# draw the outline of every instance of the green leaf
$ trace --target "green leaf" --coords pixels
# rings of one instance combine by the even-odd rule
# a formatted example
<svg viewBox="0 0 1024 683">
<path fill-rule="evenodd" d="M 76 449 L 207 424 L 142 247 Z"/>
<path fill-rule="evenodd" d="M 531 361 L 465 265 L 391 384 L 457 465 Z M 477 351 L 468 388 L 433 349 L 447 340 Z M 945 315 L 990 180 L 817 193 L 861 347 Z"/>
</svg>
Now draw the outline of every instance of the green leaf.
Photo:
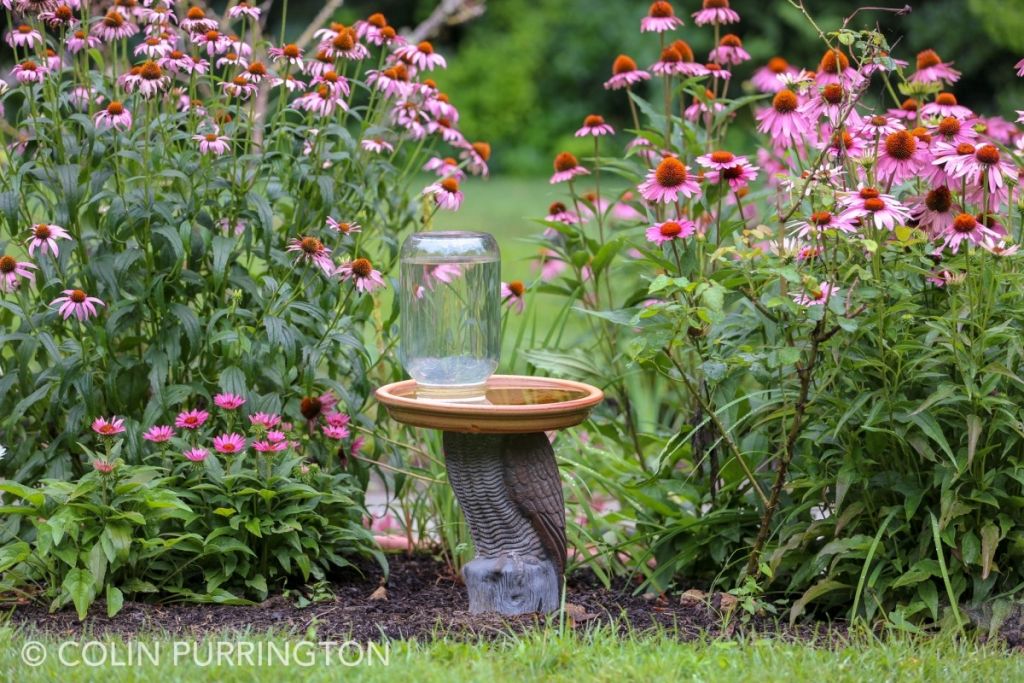
<svg viewBox="0 0 1024 683">
<path fill-rule="evenodd" d="M 17 541 L 6 545 L 0 548 L 0 573 L 4 572 L 28 558 L 31 552 L 30 546 L 25 541 Z"/>
<path fill-rule="evenodd" d="M 823 579 L 810 587 L 799 599 L 797 599 L 794 603 L 790 611 L 790 626 L 792 627 L 799 616 L 803 614 L 807 605 L 812 601 L 830 592 L 837 590 L 848 589 L 849 585 L 833 579 Z"/>
<path fill-rule="evenodd" d="M 120 589 L 109 584 L 106 589 L 106 602 L 108 618 L 111 618 L 121 611 L 124 601 L 124 596 Z"/>
<path fill-rule="evenodd" d="M 95 599 L 95 580 L 92 574 L 86 569 L 76 568 L 68 572 L 62 584 L 62 588 L 70 598 L 75 606 L 80 621 L 85 619 L 89 607 Z"/>
</svg>

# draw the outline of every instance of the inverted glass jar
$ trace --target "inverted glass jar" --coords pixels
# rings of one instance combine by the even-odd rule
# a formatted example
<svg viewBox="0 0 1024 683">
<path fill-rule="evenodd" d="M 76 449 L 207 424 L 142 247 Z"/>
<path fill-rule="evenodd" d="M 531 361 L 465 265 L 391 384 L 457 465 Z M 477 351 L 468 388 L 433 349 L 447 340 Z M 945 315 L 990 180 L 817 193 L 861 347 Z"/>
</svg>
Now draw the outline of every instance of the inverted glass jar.
<svg viewBox="0 0 1024 683">
<path fill-rule="evenodd" d="M 407 372 L 417 382 L 417 398 L 453 401 L 483 400 L 487 379 L 497 370 L 500 349 L 500 255 L 496 240 L 488 233 L 444 231 L 417 233 L 409 236 L 403 244 L 400 257 L 400 301 L 402 321 L 400 357 Z"/>
</svg>

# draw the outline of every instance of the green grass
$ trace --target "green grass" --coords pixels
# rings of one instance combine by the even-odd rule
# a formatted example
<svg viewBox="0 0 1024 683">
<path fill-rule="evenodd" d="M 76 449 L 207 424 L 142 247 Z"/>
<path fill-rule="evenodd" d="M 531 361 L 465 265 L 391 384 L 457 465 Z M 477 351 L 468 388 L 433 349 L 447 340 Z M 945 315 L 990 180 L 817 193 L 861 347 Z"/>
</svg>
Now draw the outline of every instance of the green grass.
<svg viewBox="0 0 1024 683">
<path fill-rule="evenodd" d="M 155 667 L 145 656 L 143 664 L 98 667 L 61 665 L 59 652 L 63 639 L 41 638 L 48 651 L 44 664 L 33 668 L 21 663 L 22 649 L 32 638 L 10 628 L 0 627 L 0 674 L 11 681 L 139 681 L 169 683 L 176 681 L 214 680 L 223 682 L 265 680 L 283 683 L 290 681 L 405 681 L 453 683 L 464 681 L 542 681 L 579 683 L 583 681 L 786 681 L 870 682 L 881 681 L 1024 681 L 1024 658 L 998 649 L 941 638 L 921 641 L 897 636 L 881 641 L 866 638 L 857 644 L 827 649 L 772 640 L 718 641 L 679 643 L 667 636 L 617 637 L 604 628 L 583 636 L 550 629 L 488 642 L 460 642 L 442 637 L 429 643 L 392 642 L 386 667 L 378 657 L 370 664 L 347 668 L 334 655 L 328 663 L 319 652 L 312 667 L 281 663 L 282 654 L 266 665 L 248 664 L 199 666 L 183 653 L 175 664 L 173 640 L 145 638 L 130 645 L 138 652 L 139 641 L 160 655 L 161 663 Z M 300 641 L 279 636 L 233 634 L 217 640 L 252 643 L 253 653 L 273 642 L 281 654 Z M 104 641 L 107 653 L 118 651 L 119 662 L 127 663 L 129 643 L 118 639 Z M 64 661 L 73 664 L 83 658 L 80 638 L 75 645 L 64 647 Z M 100 657 L 100 646 L 90 646 L 90 658 Z M 199 644 L 200 658 L 206 658 L 206 642 Z M 348 660 L 355 660 L 357 649 L 349 649 Z"/>
</svg>

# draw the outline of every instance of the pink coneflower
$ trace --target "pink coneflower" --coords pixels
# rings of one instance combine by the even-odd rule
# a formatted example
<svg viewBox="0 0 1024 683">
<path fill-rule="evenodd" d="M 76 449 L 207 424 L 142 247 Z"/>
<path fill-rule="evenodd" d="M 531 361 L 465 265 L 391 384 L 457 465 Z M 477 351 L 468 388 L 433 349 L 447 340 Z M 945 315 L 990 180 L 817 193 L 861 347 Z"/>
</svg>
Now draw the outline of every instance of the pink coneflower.
<svg viewBox="0 0 1024 683">
<path fill-rule="evenodd" d="M 743 157 L 737 157 L 741 162 L 735 165 L 720 169 L 709 171 L 706 176 L 706 181 L 712 184 L 717 184 L 724 181 L 728 183 L 730 190 L 735 191 L 746 187 L 757 178 L 757 173 L 759 167 L 753 166 Z"/>
<path fill-rule="evenodd" d="M 214 437 L 213 444 L 216 451 L 220 453 L 233 454 L 244 452 L 246 445 L 246 440 L 242 435 L 235 433 L 225 434 Z"/>
<path fill-rule="evenodd" d="M 862 223 L 868 216 L 873 220 L 874 226 L 894 230 L 897 224 L 904 224 L 911 218 L 910 210 L 899 202 L 891 195 L 881 194 L 876 188 L 862 187 L 856 192 L 841 193 L 839 203 L 844 210 L 842 216 L 844 220 L 854 221 L 859 219 Z"/>
<path fill-rule="evenodd" d="M 933 116 L 940 117 L 954 117 L 962 119 L 968 119 L 974 116 L 973 112 L 968 108 L 958 104 L 956 97 L 952 93 L 942 92 L 937 95 L 934 101 L 926 104 L 920 109 L 920 115 L 927 117 Z"/>
<path fill-rule="evenodd" d="M 30 256 L 34 254 L 34 250 L 38 248 L 43 256 L 51 251 L 55 257 L 59 254 L 57 239 L 71 239 L 70 235 L 65 229 L 60 226 L 49 224 L 37 224 L 32 227 L 29 239 L 28 252 Z"/>
<path fill-rule="evenodd" d="M 969 122 L 950 116 L 941 119 L 931 132 L 934 139 L 938 142 L 942 142 L 952 146 L 955 146 L 962 143 L 974 143 L 978 136 L 976 132 Z"/>
<path fill-rule="evenodd" d="M 76 30 L 67 38 L 67 45 L 68 49 L 71 54 L 77 54 L 81 51 L 98 47 L 103 43 L 98 37 L 90 34 L 82 30 Z"/>
<path fill-rule="evenodd" d="M 731 76 L 731 72 L 713 61 L 703 65 L 703 72 L 696 75 L 710 75 L 713 79 L 720 80 L 728 80 Z M 682 66 L 680 66 L 680 73 L 682 73 Z"/>
<path fill-rule="evenodd" d="M 683 25 L 683 21 L 675 16 L 674 10 L 672 6 L 668 1 L 661 0 L 652 3 L 648 11 L 648 15 L 641 20 L 641 32 L 652 32 L 661 33 L 672 30 Z"/>
<path fill-rule="evenodd" d="M 91 426 L 92 430 L 101 436 L 110 437 L 127 431 L 124 425 L 124 418 L 117 418 L 116 416 L 109 419 L 99 417 L 94 420 Z"/>
<path fill-rule="evenodd" d="M 250 4 L 244 0 L 240 0 L 235 6 L 231 7 L 228 13 L 228 18 L 235 19 L 243 17 L 248 18 L 254 21 L 259 20 L 261 12 L 260 8 Z"/>
<path fill-rule="evenodd" d="M 395 66 L 381 71 L 373 70 L 368 71 L 366 75 L 366 84 L 390 98 L 405 95 L 410 89 L 408 70 L 400 63 Z"/>
<path fill-rule="evenodd" d="M 5 253 L 0 259 L 0 292 L 12 292 L 17 289 L 18 283 L 18 279 L 24 279 L 32 283 L 36 282 L 36 275 L 32 271 L 36 269 L 35 264 L 24 261 L 18 261 L 12 256 L 7 256 Z"/>
<path fill-rule="evenodd" d="M 907 61 L 892 58 L 888 52 L 883 51 L 873 56 L 868 57 L 865 62 L 861 65 L 860 72 L 863 76 L 867 77 L 877 72 L 890 72 L 907 67 L 909 63 Z"/>
<path fill-rule="evenodd" d="M 342 235 L 346 235 L 356 233 L 361 231 L 361 226 L 355 222 L 351 222 L 339 221 L 329 216 L 326 220 L 326 224 L 328 228 Z"/>
<path fill-rule="evenodd" d="M 741 39 L 734 34 L 725 34 L 720 40 L 719 45 L 710 52 L 709 57 L 710 61 L 721 64 L 733 65 L 737 65 L 750 60 L 751 58 L 750 54 L 743 48 Z"/>
<path fill-rule="evenodd" d="M 795 293 L 791 295 L 795 302 L 806 307 L 819 305 L 823 305 L 833 297 L 837 295 L 839 290 L 832 284 L 822 280 L 816 288 L 800 293 Z"/>
<path fill-rule="evenodd" d="M 819 63 L 818 69 L 815 75 L 815 81 L 820 85 L 826 85 L 830 83 L 838 83 L 849 88 L 856 88 L 864 82 L 864 77 L 855 69 L 851 67 L 849 59 L 845 53 L 838 49 L 831 49 L 825 52 Z"/>
<path fill-rule="evenodd" d="M 751 81 L 758 90 L 765 93 L 775 93 L 786 87 L 780 76 L 794 76 L 798 74 L 798 70 L 791 66 L 784 58 L 777 56 L 771 58 L 765 66 L 760 68 L 753 74 Z"/>
<path fill-rule="evenodd" d="M 580 166 L 575 156 L 568 152 L 561 152 L 555 157 L 553 165 L 555 172 L 550 179 L 550 184 L 555 184 L 568 181 L 577 176 L 590 174 L 588 170 Z"/>
<path fill-rule="evenodd" d="M 931 176 L 932 180 L 950 185 L 953 180 L 965 176 L 965 169 L 973 169 L 975 165 L 975 155 L 977 148 L 969 142 L 964 142 L 954 145 L 939 141 L 935 146 L 932 164 L 936 167 L 941 168 L 941 173 Z"/>
<path fill-rule="evenodd" d="M 700 196 L 701 191 L 695 177 L 690 175 L 686 166 L 678 159 L 674 157 L 664 157 L 656 168 L 649 171 L 644 182 L 637 188 L 646 201 L 657 203 L 661 202 L 668 203 L 676 201 L 680 194 L 684 197 L 688 198 Z"/>
<path fill-rule="evenodd" d="M 982 247 L 994 255 L 1002 257 L 1015 255 L 1019 251 L 1020 245 L 1018 244 L 1009 245 L 1004 241 L 993 243 L 983 241 L 981 244 Z"/>
<path fill-rule="evenodd" d="M 793 227 L 797 228 L 796 235 L 804 239 L 810 235 L 818 235 L 828 230 L 837 230 L 848 233 L 856 233 L 856 228 L 847 217 L 827 211 L 816 211 L 806 220 L 795 223 Z"/>
<path fill-rule="evenodd" d="M 953 211 L 954 203 L 952 194 L 946 186 L 940 186 L 932 189 L 911 209 L 912 216 L 917 222 L 919 228 L 925 231 L 931 236 L 935 236 L 946 229 L 953 221 L 956 215 Z"/>
<path fill-rule="evenodd" d="M 239 395 L 231 393 L 222 393 L 214 396 L 214 404 L 218 407 L 225 410 L 236 410 L 246 403 L 245 398 Z"/>
<path fill-rule="evenodd" d="M 951 85 L 960 79 L 960 72 L 952 68 L 952 62 L 943 62 L 936 52 L 930 48 L 918 53 L 916 60 L 916 71 L 908 78 L 912 82 L 929 84 L 933 83 L 940 83 Z"/>
<path fill-rule="evenodd" d="M 545 217 L 546 221 L 562 223 L 568 225 L 578 224 L 581 220 L 580 217 L 573 212 L 568 210 L 565 204 L 561 202 L 554 202 L 549 206 L 548 213 Z"/>
<path fill-rule="evenodd" d="M 647 241 L 654 243 L 660 246 L 667 242 L 677 239 L 684 239 L 693 235 L 696 231 L 696 226 L 692 221 L 685 219 L 678 219 L 655 224 L 648 228 L 645 233 Z"/>
<path fill-rule="evenodd" d="M 891 184 L 899 183 L 918 174 L 931 160 L 926 146 L 920 143 L 914 135 L 907 131 L 898 131 L 885 137 L 884 142 L 880 147 L 877 164 L 877 170 L 879 179 Z"/>
<path fill-rule="evenodd" d="M 275 62 L 284 62 L 303 71 L 304 65 L 302 55 L 303 53 L 301 48 L 294 44 L 286 44 L 280 47 L 272 47 L 268 48 L 267 53 Z"/>
<path fill-rule="evenodd" d="M 225 154 L 230 149 L 230 142 L 229 137 L 213 133 L 207 134 L 199 134 L 192 136 L 193 140 L 199 143 L 199 150 L 201 154 L 211 154 L 217 156 Z"/>
<path fill-rule="evenodd" d="M 182 29 L 192 34 L 201 33 L 218 28 L 217 22 L 207 17 L 205 11 L 197 5 L 189 8 L 185 16 L 180 23 Z"/>
<path fill-rule="evenodd" d="M 524 294 L 526 289 L 524 283 L 518 279 L 513 281 L 501 283 L 500 292 L 501 300 L 512 310 L 519 314 L 523 312 L 525 304 Z"/>
<path fill-rule="evenodd" d="M 188 450 L 183 453 L 184 457 L 188 460 L 195 463 L 202 462 L 208 457 L 209 453 L 206 449 L 197 447 Z"/>
<path fill-rule="evenodd" d="M 102 475 L 107 475 L 112 473 L 116 466 L 114 463 L 110 463 L 99 459 L 94 459 L 92 462 L 93 469 Z"/>
<path fill-rule="evenodd" d="M 952 173 L 955 177 L 966 178 L 969 183 L 981 185 L 987 184 L 988 192 L 994 194 L 1002 191 L 1007 182 L 1018 177 L 1016 166 L 1012 163 L 1003 159 L 999 150 L 994 144 L 984 144 L 976 148 L 973 158 L 954 169 Z"/>
<path fill-rule="evenodd" d="M 174 431 L 172 427 L 164 425 L 154 425 L 142 435 L 142 438 L 153 443 L 163 443 L 169 441 L 174 435 Z"/>
<path fill-rule="evenodd" d="M 857 125 L 859 121 L 849 120 L 857 115 L 847 106 L 848 100 L 848 94 L 845 88 L 837 83 L 830 83 L 821 88 L 817 94 L 800 106 L 800 110 L 809 121 L 816 122 L 820 117 L 824 116 L 830 125 L 835 126 L 839 124 L 843 114 L 847 114 L 847 123 Z"/>
<path fill-rule="evenodd" d="M 741 20 L 738 13 L 730 8 L 729 0 L 703 0 L 702 9 L 692 14 L 695 24 L 699 26 L 710 24 L 725 25 L 723 24 L 737 23 Z"/>
<path fill-rule="evenodd" d="M 974 216 L 967 213 L 959 213 L 946 228 L 944 241 L 938 250 L 949 247 L 954 254 L 958 252 L 962 242 L 968 241 L 974 244 L 979 244 L 984 242 L 995 241 L 999 239 L 999 234 L 987 227 Z"/>
<path fill-rule="evenodd" d="M 92 27 L 91 31 L 103 41 L 108 43 L 133 36 L 138 32 L 138 27 L 134 24 L 130 22 L 116 9 L 112 9 Z"/>
<path fill-rule="evenodd" d="M 423 190 L 422 195 L 433 195 L 437 208 L 454 211 L 458 210 L 463 200 L 464 196 L 460 189 L 458 180 L 453 177 L 448 177 L 430 185 Z"/>
<path fill-rule="evenodd" d="M 1008 146 L 1012 144 L 1018 132 L 1017 127 L 1012 123 L 1000 116 L 987 117 L 979 118 L 971 128 L 978 127 L 982 128 L 981 132 L 996 142 Z"/>
<path fill-rule="evenodd" d="M 360 145 L 366 151 L 379 154 L 386 152 L 390 153 L 394 151 L 394 146 L 389 142 L 379 137 L 374 138 L 368 138 L 361 140 Z"/>
<path fill-rule="evenodd" d="M 467 170 L 472 174 L 486 177 L 489 171 L 488 164 L 491 154 L 491 146 L 488 142 L 482 141 L 476 141 L 462 146 L 459 155 L 466 165 Z"/>
<path fill-rule="evenodd" d="M 175 427 L 193 430 L 199 429 L 209 418 L 209 414 L 206 410 L 194 409 L 192 410 L 184 411 L 178 414 L 175 420 Z"/>
<path fill-rule="evenodd" d="M 21 24 L 14 29 L 8 32 L 6 36 L 6 42 L 11 46 L 17 48 L 24 47 L 30 49 L 34 46 L 43 44 L 43 39 L 40 33 L 29 25 Z"/>
<path fill-rule="evenodd" d="M 342 281 L 353 280 L 358 291 L 369 293 L 386 285 L 380 271 L 374 269 L 370 261 L 365 258 L 357 258 L 338 267 L 336 273 Z"/>
<path fill-rule="evenodd" d="M 320 268 L 327 275 L 332 275 L 336 267 L 331 257 L 331 250 L 318 239 L 311 236 L 291 239 L 285 251 L 297 253 L 296 263 L 304 262 L 313 264 Z"/>
<path fill-rule="evenodd" d="M 679 73 L 679 66 L 682 61 L 680 53 L 670 45 L 662 50 L 658 61 L 650 66 L 650 70 L 655 74 L 662 76 L 672 76 Z"/>
<path fill-rule="evenodd" d="M 647 72 L 639 69 L 636 62 L 630 56 L 621 53 L 613 62 L 612 71 L 612 77 L 604 83 L 604 88 L 614 90 L 625 88 L 649 79 L 651 75 Z"/>
<path fill-rule="evenodd" d="M 259 412 L 249 416 L 250 423 L 254 426 L 269 430 L 279 425 L 281 421 L 281 416 L 274 414 Z"/>
<path fill-rule="evenodd" d="M 237 75 L 230 80 L 224 81 L 219 84 L 226 94 L 231 97 L 236 97 L 242 100 L 247 100 L 255 94 L 258 90 L 258 86 L 242 75 Z"/>
<path fill-rule="evenodd" d="M 582 127 L 575 132 L 576 137 L 594 136 L 595 137 L 614 134 L 614 129 L 608 124 L 607 124 L 602 116 L 593 114 L 585 117 Z"/>
<path fill-rule="evenodd" d="M 853 136 L 844 129 L 843 129 L 832 134 L 830 138 L 824 143 L 824 148 L 830 156 L 835 158 L 840 161 L 845 158 L 860 158 L 866 153 L 866 143 L 862 138 Z"/>
<path fill-rule="evenodd" d="M 110 129 L 127 130 L 132 126 L 132 117 L 130 112 L 120 101 L 114 100 L 109 103 L 106 108 L 97 113 L 94 119 L 95 125 L 102 130 Z"/>
<path fill-rule="evenodd" d="M 323 117 L 329 117 L 339 108 L 343 111 L 347 111 L 348 105 L 344 98 L 333 88 L 325 84 L 314 87 L 311 91 L 295 100 L 292 105 L 296 110 L 314 112 Z"/>
<path fill-rule="evenodd" d="M 52 29 L 57 29 L 78 26 L 79 20 L 74 15 L 74 10 L 79 8 L 79 3 L 75 1 L 55 5 L 50 9 L 40 11 L 39 16 L 40 20 L 44 22 Z"/>
<path fill-rule="evenodd" d="M 457 161 L 454 157 L 435 157 L 428 160 L 423 166 L 423 170 L 433 173 L 441 178 L 452 177 L 459 181 L 463 180 L 465 176 Z"/>
<path fill-rule="evenodd" d="M 395 50 L 394 55 L 421 70 L 432 70 L 437 67 L 446 68 L 446 62 L 444 58 L 435 52 L 431 43 L 427 41 L 422 41 L 415 45 L 409 44 Z"/>
<path fill-rule="evenodd" d="M 98 315 L 95 305 L 106 306 L 99 298 L 89 296 L 82 290 L 78 289 L 62 291 L 63 296 L 57 298 L 50 302 L 50 307 L 61 303 L 58 313 L 66 320 L 73 314 L 82 322 Z"/>
<path fill-rule="evenodd" d="M 888 117 L 883 115 L 876 115 L 861 119 L 858 134 L 868 138 L 883 137 L 900 130 L 904 130 L 905 126 L 897 119 Z"/>
<path fill-rule="evenodd" d="M 350 430 L 344 425 L 337 426 L 333 425 L 326 425 L 322 428 L 322 432 L 325 437 L 334 440 L 340 440 L 350 437 Z"/>
<path fill-rule="evenodd" d="M 212 29 L 202 33 L 193 34 L 192 41 L 197 45 L 204 49 L 208 56 L 212 58 L 231 51 L 231 42 L 228 36 L 215 29 Z"/>
<path fill-rule="evenodd" d="M 14 66 L 11 73 L 20 84 L 42 82 L 49 70 L 47 66 L 41 65 L 32 60 L 26 60 Z"/>
<path fill-rule="evenodd" d="M 167 40 L 156 36 L 149 36 L 134 49 L 133 54 L 137 56 L 143 55 L 150 59 L 160 59 L 166 56 L 174 50 L 174 44 Z"/>
<path fill-rule="evenodd" d="M 813 126 L 799 110 L 799 100 L 796 94 L 788 89 L 782 89 L 776 93 L 772 101 L 772 106 L 757 114 L 758 130 L 770 136 L 775 146 L 781 149 L 802 143 L 804 137 L 812 130 Z"/>
<path fill-rule="evenodd" d="M 254 442 L 252 445 L 253 449 L 262 453 L 271 453 L 285 451 L 288 447 L 287 441 L 272 442 L 268 440 L 260 440 Z"/>
</svg>

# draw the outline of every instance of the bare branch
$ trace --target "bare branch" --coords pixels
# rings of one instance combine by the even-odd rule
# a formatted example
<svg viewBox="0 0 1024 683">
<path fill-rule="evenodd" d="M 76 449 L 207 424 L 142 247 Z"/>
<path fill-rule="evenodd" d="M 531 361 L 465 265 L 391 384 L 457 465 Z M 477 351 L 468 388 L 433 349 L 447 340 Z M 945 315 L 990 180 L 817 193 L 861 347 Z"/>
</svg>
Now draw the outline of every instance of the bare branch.
<svg viewBox="0 0 1024 683">
<path fill-rule="evenodd" d="M 467 22 L 483 14 L 485 10 L 484 0 L 442 0 L 427 19 L 410 31 L 402 33 L 413 44 L 436 36 L 442 27 L 455 25 Z"/>
</svg>

